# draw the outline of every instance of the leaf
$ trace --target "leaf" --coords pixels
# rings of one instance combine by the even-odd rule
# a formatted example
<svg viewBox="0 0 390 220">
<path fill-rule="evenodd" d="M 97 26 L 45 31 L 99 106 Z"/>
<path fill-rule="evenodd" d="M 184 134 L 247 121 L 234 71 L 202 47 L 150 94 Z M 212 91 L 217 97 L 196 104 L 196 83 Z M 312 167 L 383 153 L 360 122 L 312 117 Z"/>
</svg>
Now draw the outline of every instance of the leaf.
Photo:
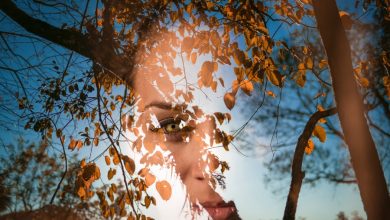
<svg viewBox="0 0 390 220">
<path fill-rule="evenodd" d="M 314 143 L 310 138 L 307 143 L 307 146 L 305 148 L 305 153 L 309 155 L 313 152 L 314 148 Z"/>
<path fill-rule="evenodd" d="M 100 171 L 98 167 L 97 167 L 95 163 L 89 163 L 84 167 L 82 175 L 83 179 L 86 181 L 92 180 L 92 181 L 100 178 Z"/>
<path fill-rule="evenodd" d="M 135 164 L 133 160 L 127 156 L 122 156 L 122 159 L 124 163 L 125 168 L 130 175 L 133 175 L 135 170 Z"/>
<path fill-rule="evenodd" d="M 267 69 L 266 72 L 267 77 L 270 82 L 274 85 L 280 87 L 284 86 L 283 85 L 283 76 L 276 70 L 271 70 Z"/>
<path fill-rule="evenodd" d="M 162 199 L 166 201 L 171 197 L 172 191 L 170 184 L 166 181 L 165 180 L 161 181 L 158 181 L 156 184 L 156 188 Z"/>
<path fill-rule="evenodd" d="M 235 95 L 236 95 L 237 92 L 239 87 L 239 84 L 238 80 L 233 80 L 232 85 L 232 94 Z"/>
<path fill-rule="evenodd" d="M 224 96 L 224 102 L 226 106 L 229 110 L 232 110 L 233 106 L 234 108 L 235 102 L 235 96 L 231 93 L 226 93 Z"/>
<path fill-rule="evenodd" d="M 197 59 L 197 52 L 196 54 L 195 52 L 191 54 L 191 60 L 192 64 L 195 64 Z"/>
<path fill-rule="evenodd" d="M 294 78 L 296 82 L 300 87 L 304 87 L 306 80 L 306 70 L 297 70 L 299 71 L 295 74 Z"/>
<path fill-rule="evenodd" d="M 154 183 L 156 179 L 156 177 L 152 174 L 148 172 L 145 177 L 145 183 L 147 187 L 148 185 L 148 187 Z"/>
<path fill-rule="evenodd" d="M 325 68 L 328 64 L 327 60 L 324 59 L 319 62 L 319 67 L 320 69 Z"/>
<path fill-rule="evenodd" d="M 190 37 L 185 37 L 183 40 L 182 45 L 182 49 L 183 51 L 188 53 L 191 52 L 194 42 L 194 39 Z"/>
<path fill-rule="evenodd" d="M 86 194 L 84 187 L 79 187 L 77 191 L 77 194 L 81 200 L 82 199 L 85 198 Z"/>
<path fill-rule="evenodd" d="M 275 98 L 277 96 L 271 91 L 267 91 L 266 94 L 271 97 Z"/>
<path fill-rule="evenodd" d="M 73 150 L 74 150 L 74 149 L 76 146 L 76 139 L 75 141 L 72 137 L 68 146 L 68 149 Z"/>
<path fill-rule="evenodd" d="M 244 64 L 245 60 L 245 53 L 242 51 L 238 49 L 236 49 L 233 54 L 233 55 L 234 60 L 239 67 L 241 65 Z"/>
<path fill-rule="evenodd" d="M 321 142 L 325 142 L 326 138 L 326 134 L 325 130 L 322 126 L 318 125 L 316 125 L 314 131 L 313 130 L 313 135 L 317 137 Z"/>
<path fill-rule="evenodd" d="M 362 87 L 367 88 L 369 87 L 369 83 L 370 84 L 368 79 L 364 77 L 359 77 L 359 81 Z"/>
<path fill-rule="evenodd" d="M 116 169 L 109 168 L 111 169 L 109 170 L 107 176 L 110 181 L 116 173 Z"/>
<path fill-rule="evenodd" d="M 105 158 L 106 165 L 110 165 L 110 157 L 106 155 Z"/>
<path fill-rule="evenodd" d="M 243 80 L 240 84 L 241 89 L 249 96 L 250 96 L 252 91 L 253 91 L 254 88 L 252 82 L 248 80 Z"/>
<path fill-rule="evenodd" d="M 219 112 L 215 112 L 214 114 L 221 126 L 225 118 L 225 115 L 223 113 Z"/>
<path fill-rule="evenodd" d="M 311 58 L 312 57 L 308 57 L 306 60 L 306 66 L 308 69 L 312 69 L 313 67 L 313 62 Z"/>
</svg>

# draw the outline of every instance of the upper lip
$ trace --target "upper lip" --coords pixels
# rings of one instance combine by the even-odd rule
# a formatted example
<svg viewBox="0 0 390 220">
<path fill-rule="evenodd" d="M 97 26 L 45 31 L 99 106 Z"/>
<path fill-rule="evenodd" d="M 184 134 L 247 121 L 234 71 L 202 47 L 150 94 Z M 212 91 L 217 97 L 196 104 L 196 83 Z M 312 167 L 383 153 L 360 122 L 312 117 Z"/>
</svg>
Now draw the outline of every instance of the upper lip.
<svg viewBox="0 0 390 220">
<path fill-rule="evenodd" d="M 203 208 L 215 208 L 230 207 L 234 207 L 235 209 L 235 205 L 233 201 L 226 202 L 222 201 L 220 202 L 207 202 L 201 203 L 201 204 Z"/>
</svg>

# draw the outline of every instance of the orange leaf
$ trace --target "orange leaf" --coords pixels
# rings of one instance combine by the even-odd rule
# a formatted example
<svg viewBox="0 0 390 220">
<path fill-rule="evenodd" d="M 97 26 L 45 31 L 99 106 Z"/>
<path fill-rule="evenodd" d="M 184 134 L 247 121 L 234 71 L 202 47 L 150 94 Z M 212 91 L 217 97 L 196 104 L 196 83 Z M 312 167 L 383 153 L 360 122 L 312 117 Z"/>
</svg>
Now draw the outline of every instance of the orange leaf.
<svg viewBox="0 0 390 220">
<path fill-rule="evenodd" d="M 109 156 L 105 156 L 105 161 L 107 165 L 110 165 L 110 157 Z"/>
<path fill-rule="evenodd" d="M 235 103 L 235 98 L 233 94 L 231 93 L 226 93 L 224 96 L 224 102 L 227 108 L 230 110 L 234 107 Z"/>
<path fill-rule="evenodd" d="M 134 173 L 135 169 L 135 164 L 133 160 L 127 156 L 123 156 L 122 158 L 124 163 L 125 169 L 126 169 L 128 173 L 132 175 Z"/>
<path fill-rule="evenodd" d="M 322 126 L 318 125 L 316 125 L 314 131 L 313 130 L 313 135 L 317 137 L 321 142 L 325 142 L 326 138 L 326 134 L 325 130 Z"/>
<path fill-rule="evenodd" d="M 170 185 L 167 181 L 163 180 L 156 183 L 156 188 L 162 199 L 167 201 L 171 196 L 172 192 L 171 186 Z"/>
<path fill-rule="evenodd" d="M 109 170 L 107 176 L 110 181 L 116 173 L 116 169 L 109 168 L 111 169 Z"/>
<path fill-rule="evenodd" d="M 241 89 L 248 95 L 250 96 L 252 91 L 253 91 L 254 88 L 252 82 L 248 80 L 243 80 L 240 84 Z"/>
<path fill-rule="evenodd" d="M 266 92 L 268 96 L 275 98 L 276 96 L 272 91 L 268 91 Z"/>
<path fill-rule="evenodd" d="M 152 174 L 148 172 L 145 177 L 145 183 L 147 187 L 148 185 L 148 187 L 154 183 L 156 179 L 156 177 Z"/>
<path fill-rule="evenodd" d="M 309 139 L 306 147 L 305 148 L 305 153 L 309 155 L 311 154 L 314 149 L 314 142 L 310 139 Z"/>
</svg>

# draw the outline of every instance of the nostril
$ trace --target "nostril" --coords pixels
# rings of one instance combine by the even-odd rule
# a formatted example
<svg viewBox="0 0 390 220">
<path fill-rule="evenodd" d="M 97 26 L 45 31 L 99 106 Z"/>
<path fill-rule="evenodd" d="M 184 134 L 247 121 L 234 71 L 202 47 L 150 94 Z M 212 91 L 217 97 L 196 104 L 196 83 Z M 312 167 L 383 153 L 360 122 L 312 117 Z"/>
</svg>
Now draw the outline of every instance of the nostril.
<svg viewBox="0 0 390 220">
<path fill-rule="evenodd" d="M 197 176 L 196 178 L 195 176 L 196 180 L 202 181 L 206 179 L 202 176 Z"/>
</svg>

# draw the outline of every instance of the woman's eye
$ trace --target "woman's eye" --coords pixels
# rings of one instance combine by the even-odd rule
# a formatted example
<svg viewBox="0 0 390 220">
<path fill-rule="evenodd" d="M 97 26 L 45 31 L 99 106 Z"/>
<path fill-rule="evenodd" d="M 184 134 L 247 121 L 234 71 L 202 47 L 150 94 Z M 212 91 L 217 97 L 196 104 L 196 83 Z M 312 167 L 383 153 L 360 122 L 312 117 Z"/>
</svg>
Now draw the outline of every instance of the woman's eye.
<svg viewBox="0 0 390 220">
<path fill-rule="evenodd" d="M 168 123 L 163 126 L 162 124 L 161 126 L 164 130 L 165 133 L 175 133 L 180 131 L 180 124 L 178 123 Z"/>
</svg>

